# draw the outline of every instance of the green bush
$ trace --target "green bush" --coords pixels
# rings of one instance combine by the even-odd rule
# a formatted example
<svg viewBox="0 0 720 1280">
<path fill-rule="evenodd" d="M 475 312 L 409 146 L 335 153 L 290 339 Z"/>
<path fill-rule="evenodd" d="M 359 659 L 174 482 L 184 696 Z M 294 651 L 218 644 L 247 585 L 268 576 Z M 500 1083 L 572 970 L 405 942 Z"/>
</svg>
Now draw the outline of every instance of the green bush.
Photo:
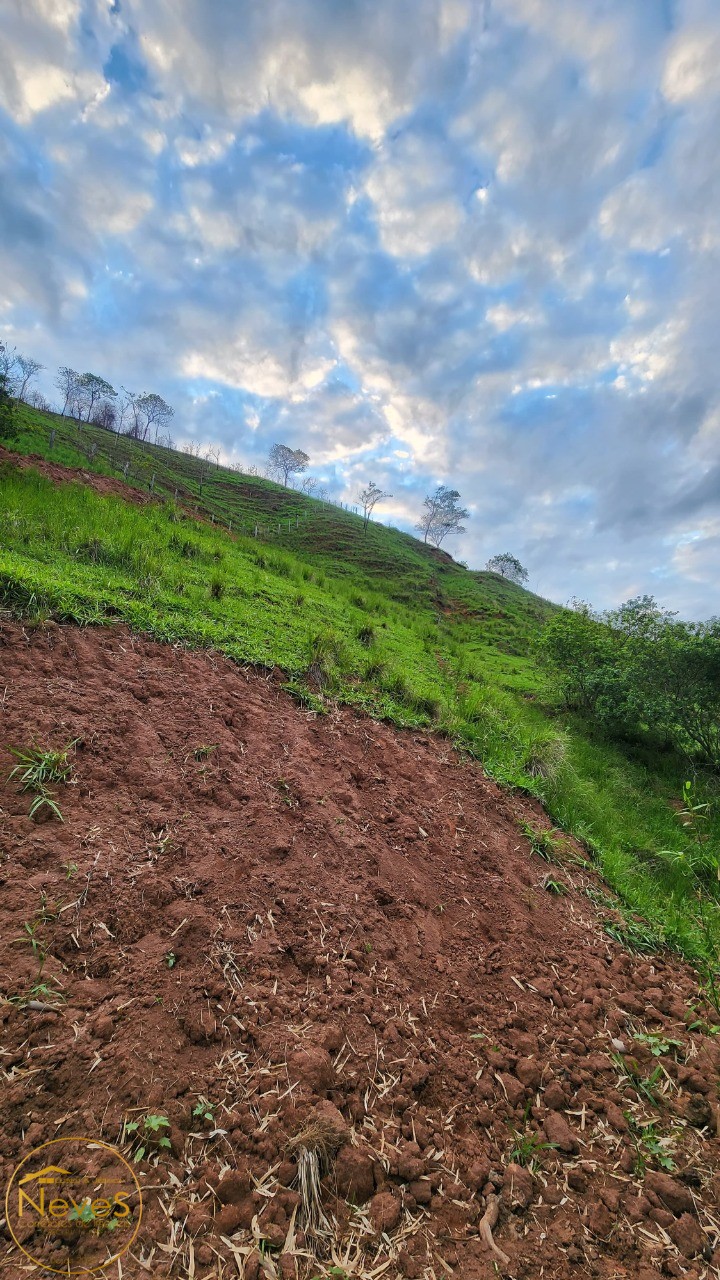
<svg viewBox="0 0 720 1280">
<path fill-rule="evenodd" d="M 667 739 L 680 751 L 720 769 L 720 618 L 703 623 L 680 622 L 673 613 L 662 610 L 651 597 L 646 596 L 627 601 L 618 610 L 595 616 L 586 604 L 553 617 L 543 630 L 538 646 L 538 656 L 554 680 L 556 692 L 565 706 L 589 712 L 605 730 L 615 737 L 650 737 L 656 745 Z"/>
<path fill-rule="evenodd" d="M 5 374 L 0 374 L 0 442 L 9 443 L 17 438 L 19 431 L 16 419 L 15 404 L 9 393 L 7 377 Z"/>
</svg>

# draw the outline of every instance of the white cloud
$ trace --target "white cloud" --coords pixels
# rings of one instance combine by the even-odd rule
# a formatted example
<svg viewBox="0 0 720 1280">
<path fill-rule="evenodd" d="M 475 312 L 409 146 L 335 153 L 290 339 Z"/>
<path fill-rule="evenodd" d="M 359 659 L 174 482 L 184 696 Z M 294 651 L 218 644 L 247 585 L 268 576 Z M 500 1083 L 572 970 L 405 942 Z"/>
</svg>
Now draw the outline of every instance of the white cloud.
<svg viewBox="0 0 720 1280">
<path fill-rule="evenodd" d="M 178 137 L 175 142 L 177 153 L 183 165 L 190 168 L 203 164 L 215 163 L 221 160 L 235 140 L 235 135 L 232 131 L 225 129 L 214 130 L 207 127 L 199 137 L 185 136 Z"/>
<path fill-rule="evenodd" d="M 166 93 L 221 111 L 236 125 L 268 106 L 316 125 L 347 123 L 359 136 L 378 141 L 390 123 L 408 109 L 418 88 L 418 57 L 423 53 L 430 22 L 436 31 L 434 2 L 415 0 L 413 7 L 398 6 L 396 15 L 377 2 L 356 10 L 348 8 L 329 19 L 309 0 L 280 0 L 262 8 L 242 3 L 230 12 L 208 7 L 199 0 L 127 0 L 127 9 L 140 34 L 141 47 Z M 459 31 L 460 8 L 447 7 L 444 31 Z"/>
<path fill-rule="evenodd" d="M 476 564 L 507 544 L 563 599 L 575 592 L 609 604 L 625 588 L 661 585 L 680 606 L 696 613 L 716 611 L 717 495 L 720 207 L 720 20 L 716 0 L 679 0 L 672 6 L 619 0 L 365 0 L 359 5 L 303 0 L 206 4 L 201 0 L 25 1 L 12 7 L 0 60 L 0 101 L 13 119 L 0 140 L 0 262 L 3 326 L 43 361 L 97 368 L 129 386 L 158 386 L 177 406 L 177 433 L 221 437 L 229 452 L 242 437 L 255 459 L 280 432 L 351 487 L 375 462 L 378 481 L 398 495 L 387 512 L 409 524 L 429 478 L 456 483 L 476 512 L 457 551 Z M 117 78 L 107 83 L 101 71 L 113 46 Z"/>
<path fill-rule="evenodd" d="M 670 102 L 679 104 L 720 93 L 720 34 L 715 26 L 681 31 L 670 46 L 662 78 L 662 89 L 665 96 Z"/>
</svg>

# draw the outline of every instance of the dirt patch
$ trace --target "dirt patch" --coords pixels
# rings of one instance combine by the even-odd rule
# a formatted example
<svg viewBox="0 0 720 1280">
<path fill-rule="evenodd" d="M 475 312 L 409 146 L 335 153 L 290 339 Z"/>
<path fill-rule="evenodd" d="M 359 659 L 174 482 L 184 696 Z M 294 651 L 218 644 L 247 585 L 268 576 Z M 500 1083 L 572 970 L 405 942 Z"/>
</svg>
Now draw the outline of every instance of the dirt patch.
<svg viewBox="0 0 720 1280">
<path fill-rule="evenodd" d="M 39 455 L 20 455 L 0 445 L 0 465 L 9 464 L 20 470 L 34 469 L 55 483 L 81 483 L 105 496 L 110 495 L 119 497 L 124 501 L 140 505 L 146 505 L 156 499 L 138 489 L 119 480 L 79 468 L 73 468 L 51 462 Z"/>
<path fill-rule="evenodd" d="M 29 819 L 31 797 L 12 782 L 0 788 L 1 1184 L 32 1146 L 78 1132 L 123 1147 L 145 1188 L 141 1232 L 121 1264 L 125 1277 L 384 1276 L 483 1280 L 494 1275 L 632 1277 L 705 1275 L 718 1238 L 717 1042 L 687 1009 L 697 992 L 691 972 L 673 958 L 633 958 L 604 933 L 597 878 L 567 841 L 551 865 L 532 852 L 517 822 L 549 826 L 538 805 L 508 796 L 441 740 L 398 731 L 343 709 L 320 719 L 300 709 L 277 684 L 210 654 L 163 647 L 125 632 L 7 624 L 0 632 L 2 744 L 60 748 L 74 739 L 70 780 L 49 789 L 65 821 L 46 810 Z M 3 1277 L 17 1280 L 28 1271 L 2 1226 Z M 319 1175 L 319 1201 L 310 1206 L 306 1188 Z M 15 762 L 2 746 L 2 781 Z"/>
</svg>

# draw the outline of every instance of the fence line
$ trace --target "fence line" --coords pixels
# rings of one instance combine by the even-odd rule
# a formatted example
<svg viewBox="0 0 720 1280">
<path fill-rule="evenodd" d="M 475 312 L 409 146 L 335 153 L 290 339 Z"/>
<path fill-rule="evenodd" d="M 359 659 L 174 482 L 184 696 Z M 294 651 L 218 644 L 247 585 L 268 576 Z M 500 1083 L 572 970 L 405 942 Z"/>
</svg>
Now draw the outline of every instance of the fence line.
<svg viewBox="0 0 720 1280">
<path fill-rule="evenodd" d="M 331 508 L 359 515 L 358 506 L 329 498 L 315 498 L 298 490 L 288 490 L 288 492 L 310 499 L 319 509 L 305 508 L 288 517 L 275 520 L 272 526 L 257 520 L 245 520 L 217 515 L 207 505 L 203 513 L 198 503 L 198 495 L 185 487 L 175 484 L 173 492 L 173 500 L 194 507 L 196 517 L 209 516 L 211 525 L 239 535 L 246 533 L 253 537 L 281 537 L 285 534 L 284 523 L 287 518 L 287 534 L 300 529 L 301 523 L 305 526 L 309 518 L 316 519 Z M 113 433 L 112 443 L 105 448 L 93 441 L 85 451 L 90 463 L 100 459 L 106 461 L 112 470 L 120 472 L 125 482 L 136 481 L 139 487 L 146 488 L 150 494 L 161 497 L 167 481 L 158 480 L 157 471 L 152 471 L 150 479 L 131 467 L 132 457 L 122 458 L 123 449 L 119 446 L 123 436 L 119 433 Z M 199 485 L 201 499 L 209 477 L 210 467 L 204 460 L 172 450 L 179 457 L 186 457 L 200 464 Z M 57 441 L 57 429 L 52 427 L 49 434 L 49 446 L 52 451 Z M 263 478 L 246 473 L 233 472 L 249 479 Z M 145 458 L 149 460 L 147 452 L 141 449 Z M 135 442 L 135 448 L 139 447 L 139 442 Z M 216 470 L 221 469 L 218 462 Z"/>
</svg>

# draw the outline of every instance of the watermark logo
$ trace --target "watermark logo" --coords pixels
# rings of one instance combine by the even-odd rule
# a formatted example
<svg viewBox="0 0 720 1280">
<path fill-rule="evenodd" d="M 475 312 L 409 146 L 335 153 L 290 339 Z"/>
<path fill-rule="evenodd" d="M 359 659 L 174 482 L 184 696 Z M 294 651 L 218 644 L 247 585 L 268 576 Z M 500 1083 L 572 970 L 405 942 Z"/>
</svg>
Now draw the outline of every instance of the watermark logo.
<svg viewBox="0 0 720 1280">
<path fill-rule="evenodd" d="M 37 1267 L 66 1276 L 97 1272 L 116 1260 L 129 1249 L 139 1230 L 142 1211 L 141 1187 L 132 1168 L 114 1147 L 93 1139 L 73 1137 L 54 1139 L 36 1148 L 25 1157 L 14 1171 L 7 1189 L 5 1201 L 6 1221 L 15 1244 Z"/>
</svg>

